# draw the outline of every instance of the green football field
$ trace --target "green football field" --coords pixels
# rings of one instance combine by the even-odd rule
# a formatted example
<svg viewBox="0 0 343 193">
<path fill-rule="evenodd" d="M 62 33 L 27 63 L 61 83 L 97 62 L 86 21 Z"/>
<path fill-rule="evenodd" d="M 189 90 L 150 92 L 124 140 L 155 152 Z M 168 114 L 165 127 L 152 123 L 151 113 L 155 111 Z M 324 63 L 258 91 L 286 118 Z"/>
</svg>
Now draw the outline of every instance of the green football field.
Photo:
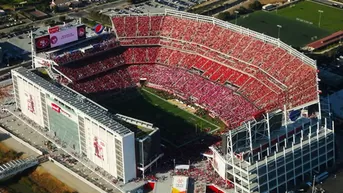
<svg viewBox="0 0 343 193">
<path fill-rule="evenodd" d="M 162 140 L 176 147 L 184 145 L 200 137 L 207 133 L 218 129 L 218 126 L 207 120 L 201 118 L 181 109 L 165 100 L 147 89 L 139 89 L 136 91 L 132 91 L 135 93 L 126 93 L 126 96 L 130 95 L 135 97 L 125 100 L 118 100 L 116 99 L 103 101 L 100 103 L 112 111 L 135 118 L 152 123 L 156 126 L 160 128 L 161 136 Z M 128 98 L 124 96 L 123 98 Z"/>
<path fill-rule="evenodd" d="M 343 29 L 343 9 L 341 9 L 324 5 L 309 1 L 303 1 L 293 5 L 289 7 L 278 10 L 277 13 L 274 10 L 274 14 L 277 14 L 287 18 L 295 20 L 308 21 L 314 26 L 324 29 L 331 32 L 335 32 Z M 319 10 L 323 11 L 320 16 Z M 319 16 L 320 18 L 320 27 L 319 24 Z"/>
<path fill-rule="evenodd" d="M 274 37 L 278 38 L 278 29 L 277 25 L 281 25 L 280 34 L 280 38 L 282 41 L 295 47 L 301 47 L 311 42 L 329 35 L 339 30 L 343 30 L 343 9 L 336 8 L 309 1 L 303 1 L 287 7 L 270 12 L 259 11 L 249 14 L 240 16 L 237 21 L 237 24 L 242 26 L 268 35 Z M 319 28 L 319 14 L 318 10 L 324 11 L 321 13 L 320 26 Z M 235 19 L 234 19 L 229 22 L 235 23 Z"/>
<path fill-rule="evenodd" d="M 329 35 L 332 34 L 328 31 L 312 25 L 297 21 L 298 20 L 288 18 L 283 16 L 268 12 L 258 11 L 251 14 L 246 15 L 242 16 L 237 20 L 237 24 L 255 31 L 277 38 L 278 36 L 278 29 L 277 25 L 281 25 L 282 27 L 280 30 L 280 39 L 284 42 L 295 47 L 301 47 L 311 42 Z M 235 19 L 230 22 L 235 23 Z"/>
</svg>

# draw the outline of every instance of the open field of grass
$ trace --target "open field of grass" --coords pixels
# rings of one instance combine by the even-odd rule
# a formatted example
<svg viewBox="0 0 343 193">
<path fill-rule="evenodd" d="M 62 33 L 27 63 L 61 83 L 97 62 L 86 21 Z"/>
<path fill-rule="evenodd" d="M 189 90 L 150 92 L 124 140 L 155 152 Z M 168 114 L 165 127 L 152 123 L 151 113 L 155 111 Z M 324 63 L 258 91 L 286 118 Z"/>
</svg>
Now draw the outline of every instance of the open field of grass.
<svg viewBox="0 0 343 193">
<path fill-rule="evenodd" d="M 290 19 L 297 20 L 304 20 L 312 23 L 313 26 L 319 27 L 319 19 L 320 15 L 319 10 L 324 11 L 321 15 L 320 24 L 320 28 L 324 29 L 328 31 L 333 32 L 343 30 L 343 9 L 341 9 L 324 5 L 309 1 L 303 1 L 288 7 L 284 8 L 274 12 L 274 13 Z"/>
<path fill-rule="evenodd" d="M 158 96 L 149 89 L 139 89 L 136 91 L 132 91 L 135 93 L 126 93 L 135 97 L 119 102 L 115 99 L 111 100 L 102 100 L 98 102 L 111 110 L 111 111 L 152 123 L 156 126 L 160 128 L 162 140 L 176 147 L 181 146 L 186 143 L 194 140 L 207 133 L 206 130 L 212 131 L 218 129 L 218 126 L 208 121 L 188 112 L 181 109 Z"/>
<path fill-rule="evenodd" d="M 281 25 L 282 27 L 280 31 L 280 39 L 284 42 L 295 47 L 300 47 L 306 45 L 306 44 L 329 35 L 331 34 L 331 32 L 318 27 L 314 25 L 312 25 L 289 18 L 273 13 L 261 11 L 258 11 L 251 14 L 246 15 L 238 17 L 237 24 L 239 25 L 261 33 L 277 38 L 278 34 L 278 29 L 277 25 Z M 235 20 L 231 20 L 230 23 L 235 23 Z"/>
</svg>

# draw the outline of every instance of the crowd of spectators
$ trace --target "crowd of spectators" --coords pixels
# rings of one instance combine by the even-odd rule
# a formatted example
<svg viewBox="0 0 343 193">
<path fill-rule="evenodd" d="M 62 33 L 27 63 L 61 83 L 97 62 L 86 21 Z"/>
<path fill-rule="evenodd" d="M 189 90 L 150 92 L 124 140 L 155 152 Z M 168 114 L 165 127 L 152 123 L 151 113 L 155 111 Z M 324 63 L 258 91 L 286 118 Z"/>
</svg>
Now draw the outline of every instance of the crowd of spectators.
<svg viewBox="0 0 343 193">
<path fill-rule="evenodd" d="M 317 96 L 316 77 L 316 70 L 288 52 L 274 45 L 258 40 L 253 37 L 236 32 L 211 23 L 182 18 L 167 16 L 122 16 L 113 18 L 113 22 L 122 47 L 108 52 L 102 52 L 118 45 L 113 38 L 102 41 L 98 46 L 93 45 L 91 51 L 77 52 L 54 58 L 66 63 L 74 59 L 79 60 L 66 65 L 57 66 L 56 70 L 62 73 L 72 81 L 71 87 L 80 92 L 91 93 L 115 90 L 134 86 L 141 80 L 146 80 L 150 86 L 168 91 L 184 99 L 190 100 L 205 108 L 213 115 L 220 117 L 228 126 L 233 127 L 238 125 L 259 110 L 273 110 L 281 107 L 286 103 L 291 107 L 315 100 Z M 97 54 L 96 47 L 101 52 L 93 58 L 85 58 L 84 53 Z M 138 21 L 145 21 L 147 25 L 141 25 Z"/>
<path fill-rule="evenodd" d="M 229 181 L 225 180 L 219 176 L 213 168 L 212 164 L 210 159 L 205 161 L 204 161 L 191 165 L 190 169 L 189 170 L 185 170 L 183 169 L 179 170 L 175 169 L 170 171 L 171 176 L 177 175 L 186 176 L 187 176 L 193 179 L 198 183 L 203 184 L 209 185 L 213 184 L 218 187 L 222 190 L 225 190 L 234 188 L 234 184 Z M 199 188 L 199 190 L 195 188 L 195 192 L 200 193 L 202 189 Z"/>
<path fill-rule="evenodd" d="M 179 57 L 185 57 L 180 50 L 184 50 L 194 52 L 208 57 L 232 67 L 244 75 L 239 78 L 235 76 L 231 76 L 230 80 L 235 79 L 235 84 L 239 86 L 243 85 L 248 79 L 246 75 L 255 77 L 258 82 L 250 80 L 251 88 L 255 88 L 254 90 L 247 90 L 246 93 L 253 91 L 255 97 L 249 100 L 256 102 L 258 106 L 267 109 L 272 109 L 278 106 L 278 104 L 287 102 L 293 107 L 314 100 L 317 96 L 315 87 L 316 77 L 316 71 L 313 67 L 306 64 L 298 58 L 277 46 L 257 39 L 252 36 L 242 34 L 214 24 L 210 22 L 206 22 L 182 17 L 164 16 L 153 16 L 125 16 L 113 17 L 112 20 L 116 29 L 116 32 L 120 39 L 124 41 L 130 38 L 130 42 L 125 43 L 133 46 L 138 44 L 134 42 L 144 42 L 147 38 L 156 37 L 163 38 L 159 41 L 159 45 L 173 47 L 176 51 L 171 51 L 164 53 L 161 49 L 160 54 L 159 62 L 174 65 L 182 64 L 189 65 Z M 222 74 L 217 70 L 216 76 L 212 75 L 211 80 L 215 79 Z M 148 24 L 143 27 L 138 24 L 142 19 Z M 288 99 L 278 95 L 285 95 L 284 90 L 287 90 Z M 220 82 L 227 80 L 218 77 Z M 211 75 L 211 69 L 205 76 Z M 264 86 L 258 86 L 258 84 L 264 84 Z M 256 101 L 256 98 L 263 98 Z M 214 66 L 212 69 L 218 69 Z M 271 100 L 272 102 L 265 104 Z"/>
<path fill-rule="evenodd" d="M 73 81 L 77 81 L 96 75 L 100 73 L 105 72 L 121 65 L 125 63 L 124 62 L 121 56 L 113 53 L 105 52 L 106 53 L 101 53 L 95 57 L 83 59 L 73 63 L 69 65 L 55 66 L 55 70 L 56 69 L 63 74 Z M 104 58 L 103 60 L 99 60 L 99 58 Z"/>
<path fill-rule="evenodd" d="M 77 49 L 72 51 L 57 55 L 50 55 L 50 59 L 51 59 L 55 62 L 60 65 L 64 64 L 84 58 L 94 55 L 94 54 L 109 50 L 111 49 L 119 46 L 119 44 L 114 37 L 109 39 L 105 39 L 98 43 L 94 44 L 87 48 L 80 50 L 82 49 Z"/>
<path fill-rule="evenodd" d="M 71 87 L 76 90 L 83 93 L 90 93 L 110 91 L 130 87 L 134 87 L 140 80 L 144 79 L 153 86 L 156 85 L 184 99 L 188 99 L 200 105 L 222 120 L 230 127 L 234 127 L 247 119 L 259 109 L 257 108 L 271 110 L 279 107 L 286 102 L 285 92 L 269 80 L 267 76 L 259 71 L 253 72 L 254 68 L 250 68 L 251 73 L 248 74 L 196 54 L 184 52 L 168 48 L 158 47 L 131 47 L 123 49 L 125 51 L 117 51 L 101 53 L 94 59 L 82 60 L 75 62 L 71 65 L 56 66 L 56 69 L 62 73 L 74 82 Z M 316 96 L 315 79 L 306 79 L 307 84 L 292 88 L 288 90 L 289 97 L 293 99 L 292 104 L 299 104 L 307 100 L 314 100 Z M 238 91 L 241 95 L 234 94 L 233 90 Z M 104 58 L 102 61 L 97 58 Z M 313 77 L 317 72 L 313 72 Z"/>
</svg>

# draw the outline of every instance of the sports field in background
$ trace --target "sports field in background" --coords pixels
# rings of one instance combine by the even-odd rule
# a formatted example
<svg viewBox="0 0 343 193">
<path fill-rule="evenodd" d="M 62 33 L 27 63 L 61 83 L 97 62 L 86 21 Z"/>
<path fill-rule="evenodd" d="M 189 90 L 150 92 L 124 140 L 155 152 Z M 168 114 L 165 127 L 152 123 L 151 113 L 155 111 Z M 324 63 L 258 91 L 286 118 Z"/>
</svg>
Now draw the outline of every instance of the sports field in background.
<svg viewBox="0 0 343 193">
<path fill-rule="evenodd" d="M 160 128 L 162 141 L 163 140 L 176 147 L 181 146 L 200 137 L 203 134 L 218 129 L 218 126 L 181 109 L 175 105 L 172 104 L 149 91 L 144 89 L 139 89 L 135 91 L 130 91 L 136 93 L 127 93 L 127 94 L 135 97 L 125 100 L 125 99 L 118 103 L 117 99 L 102 101 L 100 103 L 115 112 L 145 121 L 149 122 Z"/>
<path fill-rule="evenodd" d="M 343 9 L 328 6 L 309 1 L 303 1 L 288 7 L 284 8 L 277 11 L 277 14 L 294 20 L 302 20 L 312 22 L 314 26 L 319 27 L 319 14 L 318 10 L 324 11 L 321 16 L 320 28 L 327 30 L 331 32 L 335 32 L 343 29 Z M 276 11 L 272 12 L 276 14 Z"/>
<path fill-rule="evenodd" d="M 258 11 L 251 14 L 243 15 L 238 18 L 237 24 L 245 27 L 277 38 L 278 34 L 278 29 L 277 25 L 281 25 L 282 27 L 280 31 L 280 38 L 282 41 L 295 47 L 300 47 L 306 45 L 306 44 L 329 35 L 338 30 L 343 30 L 343 10 L 323 5 L 308 1 L 303 1 L 290 6 L 272 12 Z M 319 18 L 318 9 L 323 11 L 321 19 L 321 27 L 318 26 Z M 229 22 L 235 23 L 235 18 Z"/>
<path fill-rule="evenodd" d="M 280 39 L 284 42 L 295 47 L 301 47 L 311 42 L 329 35 L 331 34 L 329 31 L 321 29 L 315 26 L 303 23 L 295 20 L 271 13 L 262 11 L 259 11 L 248 15 L 242 16 L 238 19 L 237 24 L 255 31 L 277 38 L 278 34 L 278 29 L 277 25 L 281 25 L 282 27 L 280 30 Z M 234 20 L 230 22 L 235 22 Z"/>
</svg>

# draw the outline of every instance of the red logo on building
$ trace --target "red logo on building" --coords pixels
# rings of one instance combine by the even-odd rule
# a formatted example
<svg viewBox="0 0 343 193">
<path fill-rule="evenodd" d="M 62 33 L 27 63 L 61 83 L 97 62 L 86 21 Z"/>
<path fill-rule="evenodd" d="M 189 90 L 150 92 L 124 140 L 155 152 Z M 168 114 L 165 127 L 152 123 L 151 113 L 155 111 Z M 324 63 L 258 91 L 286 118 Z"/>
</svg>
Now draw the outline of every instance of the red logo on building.
<svg viewBox="0 0 343 193">
<path fill-rule="evenodd" d="M 51 103 L 52 109 L 57 112 L 60 113 L 61 109 L 59 106 L 53 103 Z"/>
<path fill-rule="evenodd" d="M 78 37 L 83 37 L 85 34 L 85 29 L 83 27 L 79 27 L 81 28 L 78 28 Z"/>
<path fill-rule="evenodd" d="M 51 42 L 51 44 L 56 44 L 58 40 L 59 39 L 55 36 L 52 36 L 50 40 Z"/>
<path fill-rule="evenodd" d="M 64 110 L 60 107 L 57 105 L 53 103 L 51 103 L 52 109 L 57 112 L 60 113 L 61 113 L 66 116 L 70 118 L 71 118 L 71 115 Z"/>
<path fill-rule="evenodd" d="M 39 49 L 43 49 L 49 47 L 50 43 L 49 36 L 45 36 L 43 37 L 37 38 L 36 41 L 36 47 Z"/>
<path fill-rule="evenodd" d="M 48 28 L 48 30 L 49 34 L 53 34 L 54 33 L 59 32 L 60 29 L 59 26 L 56 26 Z"/>
<path fill-rule="evenodd" d="M 32 95 L 29 95 L 27 102 L 28 107 L 28 111 L 32 112 L 30 113 L 35 113 L 35 109 L 34 102 Z"/>
<path fill-rule="evenodd" d="M 104 160 L 103 149 L 104 144 L 103 142 L 99 142 L 98 138 L 96 137 L 94 137 L 94 141 L 93 143 L 95 151 L 95 156 L 96 156 L 102 160 Z"/>
</svg>

